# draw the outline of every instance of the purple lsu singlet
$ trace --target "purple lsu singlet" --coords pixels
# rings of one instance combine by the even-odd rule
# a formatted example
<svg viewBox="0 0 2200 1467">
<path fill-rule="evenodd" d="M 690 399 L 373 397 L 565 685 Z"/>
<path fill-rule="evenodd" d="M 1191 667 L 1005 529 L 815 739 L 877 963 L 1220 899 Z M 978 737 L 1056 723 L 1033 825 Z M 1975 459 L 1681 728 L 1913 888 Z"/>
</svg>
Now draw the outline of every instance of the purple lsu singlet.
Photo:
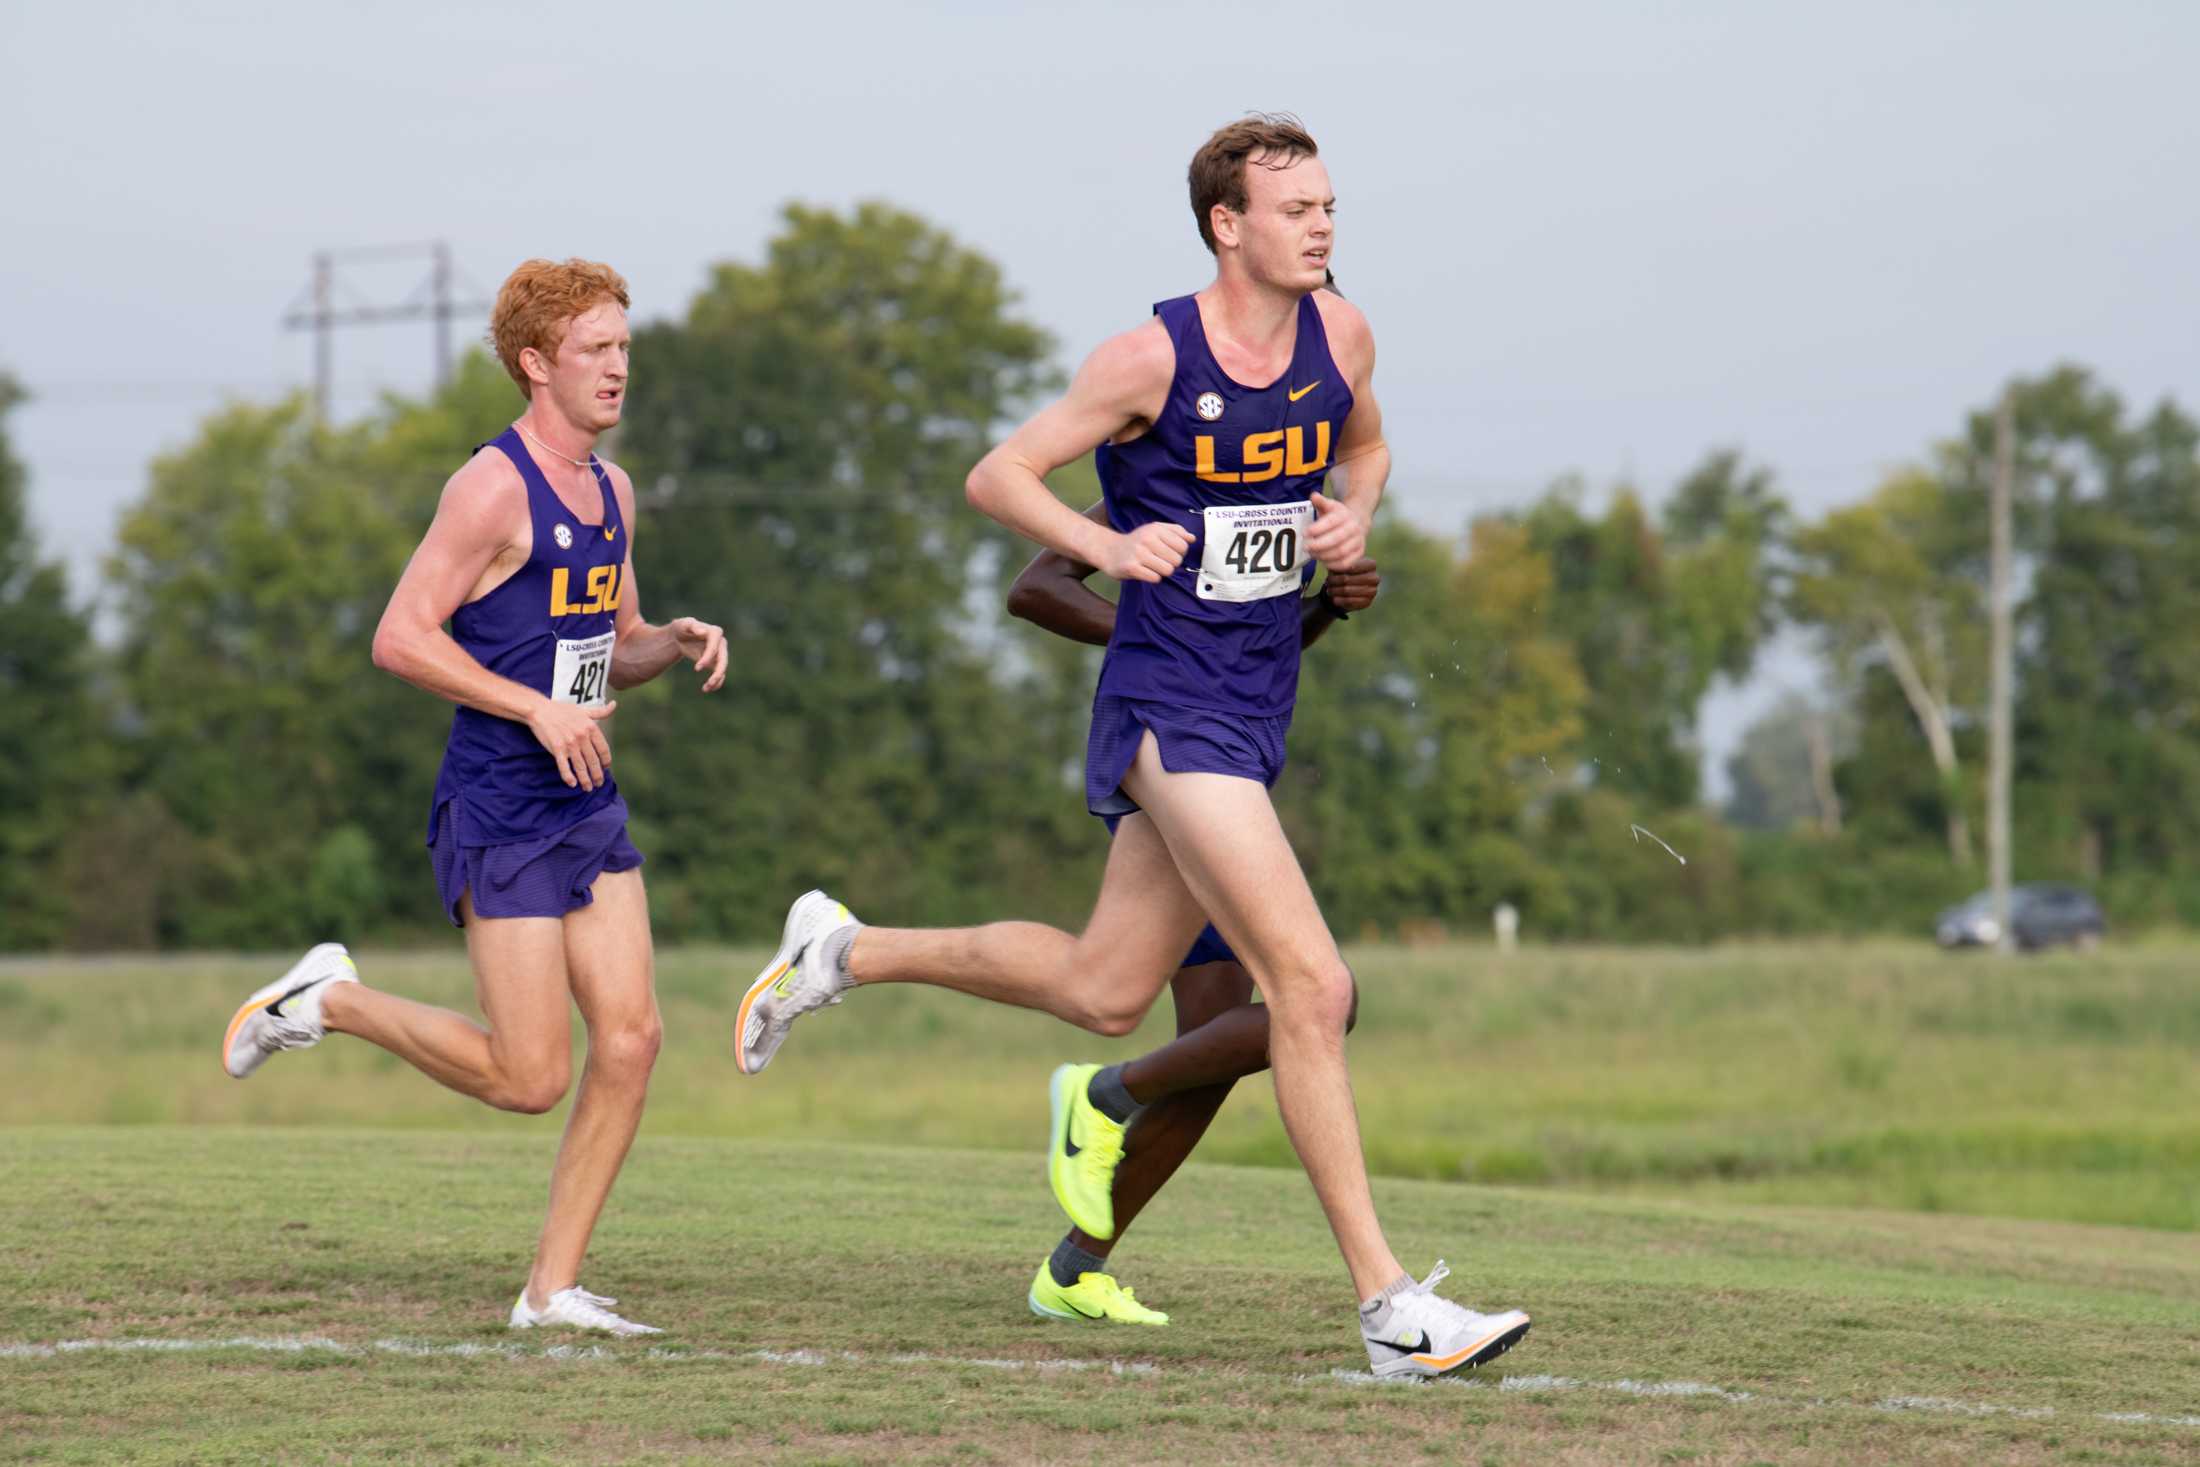
<svg viewBox="0 0 2200 1467">
<path fill-rule="evenodd" d="M 451 620 L 453 639 L 486 669 L 563 702 L 600 707 L 606 700 L 627 544 L 616 495 L 601 463 L 590 461 L 602 501 L 601 524 L 585 524 L 558 498 L 516 431 L 509 428 L 490 444 L 510 458 L 524 481 L 532 529 L 532 553 L 518 571 L 481 597 L 456 609 Z M 443 805 L 454 801 L 456 838 L 467 847 L 540 838 L 562 831 L 610 804 L 618 795 L 608 776 L 594 791 L 564 784 L 555 762 L 526 725 L 463 706 L 456 709 L 430 812 L 429 843 L 434 844 Z"/>
<path fill-rule="evenodd" d="M 1310 294 L 1299 301 L 1294 355 L 1286 373 L 1262 388 L 1239 384 L 1223 371 L 1208 346 L 1196 297 L 1180 297 L 1153 307 L 1175 346 L 1176 369 L 1165 405 L 1147 433 L 1127 443 L 1101 445 L 1095 456 L 1111 527 L 1123 534 L 1157 520 L 1182 525 L 1195 539 L 1179 569 L 1160 582 L 1125 581 L 1096 693 L 1260 717 L 1288 715 L 1295 701 L 1301 645 L 1299 597 L 1312 569 L 1303 544 L 1313 518 L 1309 496 L 1322 487 L 1354 395 L 1331 357 L 1316 301 Z"/>
</svg>

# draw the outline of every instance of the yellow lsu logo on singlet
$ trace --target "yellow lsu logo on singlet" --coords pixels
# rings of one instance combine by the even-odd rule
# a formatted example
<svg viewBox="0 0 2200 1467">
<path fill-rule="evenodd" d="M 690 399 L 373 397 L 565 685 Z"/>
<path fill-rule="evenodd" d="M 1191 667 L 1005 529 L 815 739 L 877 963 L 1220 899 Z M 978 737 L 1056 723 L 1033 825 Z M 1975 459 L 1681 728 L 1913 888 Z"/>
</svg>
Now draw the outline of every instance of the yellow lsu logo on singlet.
<svg viewBox="0 0 2200 1467">
<path fill-rule="evenodd" d="M 621 588 L 619 564 L 598 565 L 589 569 L 585 587 L 588 600 L 577 602 L 568 599 L 569 569 L 562 566 L 553 570 L 550 587 L 549 614 L 553 618 L 571 615 L 593 614 L 617 609 L 620 603 Z"/>
<path fill-rule="evenodd" d="M 1218 471 L 1216 464 L 1216 441 L 1213 435 L 1195 435 L 1195 475 L 1201 481 L 1232 484 L 1262 482 L 1287 474 L 1300 477 L 1328 467 L 1331 444 L 1331 423 L 1324 418 L 1315 424 L 1315 449 L 1310 459 L 1306 452 L 1305 427 L 1301 426 L 1246 435 L 1241 442 L 1239 456 L 1241 472 Z"/>
</svg>

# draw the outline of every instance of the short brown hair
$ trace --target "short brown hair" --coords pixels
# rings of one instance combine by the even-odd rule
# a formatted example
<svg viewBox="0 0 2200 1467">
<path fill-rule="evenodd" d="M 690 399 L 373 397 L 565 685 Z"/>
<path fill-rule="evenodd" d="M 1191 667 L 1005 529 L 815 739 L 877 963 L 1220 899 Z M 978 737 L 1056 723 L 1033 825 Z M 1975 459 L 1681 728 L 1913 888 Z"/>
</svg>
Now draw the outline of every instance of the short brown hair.
<svg viewBox="0 0 2200 1467">
<path fill-rule="evenodd" d="M 1287 113 L 1253 113 L 1218 130 L 1194 155 L 1189 170 L 1190 198 L 1203 242 L 1212 254 L 1217 248 L 1210 217 L 1216 203 L 1243 213 L 1248 203 L 1245 169 L 1249 161 L 1268 168 L 1284 168 L 1301 158 L 1319 155 L 1315 141 L 1296 117 Z"/>
<path fill-rule="evenodd" d="M 626 308 L 630 304 L 626 280 L 608 265 L 575 258 L 560 263 L 538 258 L 526 261 L 514 270 L 500 288 L 491 315 L 490 339 L 505 370 L 529 397 L 533 387 L 520 363 L 521 353 L 530 346 L 553 361 L 571 320 L 607 300 Z"/>
</svg>

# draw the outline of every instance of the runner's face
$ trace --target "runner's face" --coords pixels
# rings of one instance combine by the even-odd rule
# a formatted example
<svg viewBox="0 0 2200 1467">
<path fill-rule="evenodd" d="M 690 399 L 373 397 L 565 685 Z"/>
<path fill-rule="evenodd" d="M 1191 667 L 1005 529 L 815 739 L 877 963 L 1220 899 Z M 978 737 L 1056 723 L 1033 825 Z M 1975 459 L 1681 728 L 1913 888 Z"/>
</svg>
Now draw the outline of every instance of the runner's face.
<svg viewBox="0 0 2200 1467">
<path fill-rule="evenodd" d="M 1302 157 L 1287 167 L 1273 170 L 1249 159 L 1246 169 L 1248 207 L 1238 221 L 1238 234 L 1246 265 L 1257 281 L 1308 292 L 1323 285 L 1333 243 L 1335 199 L 1325 167 L 1318 158 Z"/>
<path fill-rule="evenodd" d="M 545 363 L 552 402 L 569 421 L 586 430 L 602 433 L 619 423 L 627 383 L 631 340 L 624 309 L 608 300 L 573 318 L 554 360 Z"/>
</svg>

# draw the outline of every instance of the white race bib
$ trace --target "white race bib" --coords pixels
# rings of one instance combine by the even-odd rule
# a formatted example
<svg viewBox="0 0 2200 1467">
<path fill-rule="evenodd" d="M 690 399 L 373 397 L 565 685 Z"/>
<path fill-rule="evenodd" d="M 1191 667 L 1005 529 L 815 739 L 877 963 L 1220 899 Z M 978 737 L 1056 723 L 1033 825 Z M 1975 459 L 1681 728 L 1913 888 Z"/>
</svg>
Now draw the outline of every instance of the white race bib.
<svg viewBox="0 0 2200 1467">
<path fill-rule="evenodd" d="M 550 695 L 553 701 L 590 707 L 601 707 L 607 702 L 608 675 L 616 634 L 611 630 L 593 638 L 557 641 Z"/>
<path fill-rule="evenodd" d="M 1243 603 L 1300 592 L 1304 535 L 1314 519 L 1311 502 L 1299 501 L 1268 505 L 1212 506 L 1205 507 L 1203 556 L 1197 586 L 1201 599 Z"/>
</svg>

